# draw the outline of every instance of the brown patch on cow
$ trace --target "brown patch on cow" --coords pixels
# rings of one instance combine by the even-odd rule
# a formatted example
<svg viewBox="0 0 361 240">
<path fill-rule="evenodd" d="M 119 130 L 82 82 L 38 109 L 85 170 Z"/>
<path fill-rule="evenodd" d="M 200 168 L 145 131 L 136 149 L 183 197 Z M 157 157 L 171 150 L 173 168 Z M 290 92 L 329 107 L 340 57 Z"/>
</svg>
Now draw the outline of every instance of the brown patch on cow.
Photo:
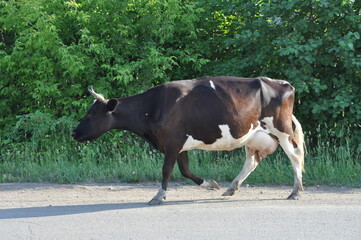
<svg viewBox="0 0 361 240">
<path fill-rule="evenodd" d="M 279 141 L 278 137 L 274 135 L 271 133 L 268 134 L 279 143 Z"/>
<path fill-rule="evenodd" d="M 292 137 L 292 140 L 289 136 L 289 140 L 292 144 L 294 148 L 298 148 L 298 145 Z"/>
</svg>

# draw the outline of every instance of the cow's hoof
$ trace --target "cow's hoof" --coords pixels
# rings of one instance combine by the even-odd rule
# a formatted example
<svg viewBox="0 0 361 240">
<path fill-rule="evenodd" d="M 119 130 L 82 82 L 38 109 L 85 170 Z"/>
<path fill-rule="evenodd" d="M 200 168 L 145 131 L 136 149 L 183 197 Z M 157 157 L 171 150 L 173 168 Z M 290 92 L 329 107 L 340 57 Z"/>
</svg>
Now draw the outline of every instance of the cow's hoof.
<svg viewBox="0 0 361 240">
<path fill-rule="evenodd" d="M 158 192 L 152 199 L 150 202 L 147 203 L 150 205 L 160 205 L 163 201 L 164 200 L 166 199 L 166 191 L 161 188 L 160 188 Z"/>
<path fill-rule="evenodd" d="M 227 191 L 222 194 L 222 196 L 233 196 L 235 192 L 235 190 L 233 189 L 228 189 Z"/>
<path fill-rule="evenodd" d="M 300 197 L 298 193 L 293 193 L 286 199 L 291 200 L 299 200 Z"/>
<path fill-rule="evenodd" d="M 219 190 L 220 188 L 218 184 L 215 180 L 209 179 L 203 181 L 205 182 L 200 186 L 210 189 L 215 189 Z"/>
<path fill-rule="evenodd" d="M 147 203 L 150 205 L 159 205 L 163 203 L 163 200 L 161 199 L 157 199 L 153 198 L 150 202 Z"/>
</svg>

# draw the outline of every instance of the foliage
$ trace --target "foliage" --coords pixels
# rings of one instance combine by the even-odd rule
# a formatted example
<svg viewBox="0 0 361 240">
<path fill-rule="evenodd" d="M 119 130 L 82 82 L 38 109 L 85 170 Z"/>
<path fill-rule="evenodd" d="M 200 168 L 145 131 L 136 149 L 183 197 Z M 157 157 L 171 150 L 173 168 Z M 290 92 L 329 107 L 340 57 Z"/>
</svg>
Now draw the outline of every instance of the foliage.
<svg viewBox="0 0 361 240">
<path fill-rule="evenodd" d="M 231 75 L 248 77 L 263 76 L 288 80 L 296 87 L 297 99 L 295 113 L 302 123 L 307 133 L 314 138 L 311 143 L 315 146 L 318 135 L 331 142 L 345 144 L 344 138 L 352 132 L 355 145 L 361 151 L 361 106 L 360 102 L 361 56 L 361 2 L 352 0 L 313 0 L 309 1 L 293 0 L 280 1 L 276 0 L 169 0 L 165 1 L 153 0 L 105 0 L 101 1 L 91 0 L 9 0 L 0 2 L 0 134 L 4 140 L 18 120 L 16 116 L 41 112 L 54 120 L 66 116 L 76 119 L 83 115 L 90 103 L 86 88 L 92 86 L 107 97 L 117 97 L 137 93 L 157 84 L 173 80 L 209 75 Z"/>
<path fill-rule="evenodd" d="M 206 11 L 212 13 L 211 17 L 218 27 L 211 32 L 208 32 L 208 38 L 215 36 L 213 41 L 209 41 L 211 63 L 203 67 L 213 75 L 262 76 L 288 80 L 295 86 L 297 93 L 296 114 L 312 137 L 320 133 L 333 139 L 342 139 L 349 128 L 354 132 L 356 142 L 361 143 L 361 102 L 359 97 L 361 93 L 361 5 L 360 1 L 328 1 L 320 0 L 304 1 L 298 0 L 276 1 L 226 1 L 222 4 L 218 1 L 204 1 L 211 3 Z"/>
<path fill-rule="evenodd" d="M 184 68 L 197 69 L 207 62 L 192 46 L 192 42 L 196 41 L 195 24 L 197 14 L 192 4 L 186 4 L 178 0 L 164 1 L 110 1 L 85 0 L 83 1 L 41 0 L 20 1 L 0 1 L 0 36 L 1 112 L 1 125 L 15 121 L 14 116 L 33 112 L 39 110 L 58 117 L 66 115 L 79 117 L 79 112 L 83 113 L 89 104 L 85 99 L 88 95 L 86 89 L 92 85 L 107 96 L 116 96 L 133 94 L 157 84 L 171 80 L 173 68 L 180 65 Z"/>
</svg>

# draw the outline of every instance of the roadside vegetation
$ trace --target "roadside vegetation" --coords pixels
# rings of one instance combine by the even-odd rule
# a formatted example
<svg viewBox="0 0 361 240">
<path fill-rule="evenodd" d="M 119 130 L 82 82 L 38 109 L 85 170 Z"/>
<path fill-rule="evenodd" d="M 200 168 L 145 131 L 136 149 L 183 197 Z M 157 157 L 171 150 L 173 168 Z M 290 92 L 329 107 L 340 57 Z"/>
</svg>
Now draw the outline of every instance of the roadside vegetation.
<svg viewBox="0 0 361 240">
<path fill-rule="evenodd" d="M 11 133 L 8 140 L 2 139 L 1 143 L 0 182 L 50 182 L 67 183 L 110 182 L 127 182 L 160 181 L 163 156 L 137 137 L 127 132 L 113 131 L 104 135 L 94 142 L 78 143 L 71 139 L 70 132 L 76 123 L 70 118 L 53 119 L 50 114 L 37 113 L 21 117 Z M 304 185 L 325 185 L 361 187 L 360 177 L 361 173 L 360 153 L 353 150 L 348 143 L 352 143 L 352 138 L 348 138 L 345 145 L 341 146 L 327 141 L 321 141 L 315 146 L 309 146 L 305 161 Z M 190 151 L 190 167 L 198 175 L 205 178 L 211 178 L 220 182 L 233 180 L 241 170 L 245 159 L 245 153 L 243 148 L 232 151 L 217 151 L 213 152 L 196 150 Z M 249 177 L 244 184 L 293 184 L 293 173 L 290 161 L 280 148 L 277 152 L 267 157 Z M 172 181 L 184 181 L 191 183 L 182 176 L 176 166 L 172 176 Z"/>
<path fill-rule="evenodd" d="M 129 133 L 112 131 L 94 142 L 81 144 L 77 143 L 70 138 L 70 132 L 93 102 L 86 89 L 91 86 L 106 97 L 120 97 L 135 94 L 162 83 L 182 79 L 189 79 L 198 77 L 227 75 L 245 77 L 266 76 L 272 78 L 288 80 L 296 89 L 295 114 L 301 123 L 305 132 L 308 152 L 305 159 L 304 184 L 319 184 L 361 186 L 361 6 L 361 1 L 347 0 L 314 0 L 310 1 L 298 0 L 275 1 L 263 0 L 169 0 L 165 1 L 151 0 L 68 0 L 7 0 L 0 3 L 0 182 L 46 181 L 66 183 L 87 182 L 156 181 L 161 179 L 162 156 L 136 137 Z M 221 181 L 231 181 L 241 170 L 245 154 L 241 149 L 231 152 L 211 152 L 191 151 L 191 169 L 200 176 Z M 281 150 L 266 159 L 247 180 L 247 184 L 293 184 L 291 165 Z M 179 171 L 175 169 L 172 180 L 185 181 Z"/>
</svg>

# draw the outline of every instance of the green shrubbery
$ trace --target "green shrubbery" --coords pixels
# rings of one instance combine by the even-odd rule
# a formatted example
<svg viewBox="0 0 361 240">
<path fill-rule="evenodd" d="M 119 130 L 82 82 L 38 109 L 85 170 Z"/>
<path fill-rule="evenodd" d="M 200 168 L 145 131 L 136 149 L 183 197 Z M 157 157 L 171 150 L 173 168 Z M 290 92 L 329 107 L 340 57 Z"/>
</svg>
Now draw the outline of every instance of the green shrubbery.
<svg viewBox="0 0 361 240">
<path fill-rule="evenodd" d="M 249 77 L 264 76 L 288 80 L 296 87 L 297 95 L 295 114 L 303 125 L 312 154 L 317 154 L 321 146 L 328 146 L 327 151 L 337 151 L 342 148 L 348 149 L 351 161 L 356 164 L 360 163 L 359 153 L 361 149 L 361 79 L 361 2 L 350 0 L 327 1 L 323 0 L 302 1 L 298 0 L 277 1 L 243 0 L 238 1 L 204 0 L 197 1 L 181 0 L 154 1 L 144 0 L 104 1 L 88 0 L 30 0 L 22 1 L 0 1 L 0 116 L 1 162 L 11 161 L 17 158 L 26 159 L 42 164 L 43 154 L 49 154 L 48 161 L 84 161 L 95 156 L 72 150 L 88 148 L 93 152 L 105 154 L 103 161 L 123 152 L 141 151 L 134 148 L 129 151 L 130 145 L 134 146 L 134 139 L 130 134 L 118 133 L 114 136 L 107 135 L 95 144 L 78 145 L 70 140 L 69 134 L 76 121 L 83 115 L 92 102 L 87 92 L 87 87 L 92 86 L 107 97 L 119 97 L 137 93 L 162 82 L 210 75 L 229 75 Z M 344 160 L 330 154 L 335 162 Z M 65 155 L 61 152 L 62 147 L 69 149 Z"/>
<path fill-rule="evenodd" d="M 160 83 L 168 81 L 210 75 L 229 75 L 250 77 L 263 76 L 289 80 L 297 89 L 296 114 L 312 137 L 319 131 L 327 137 L 342 138 L 345 129 L 351 128 L 360 144 L 361 106 L 360 102 L 361 56 L 361 27 L 360 2 L 349 0 L 326 1 L 322 0 L 304 1 L 298 0 L 276 1 L 231 1 L 209 0 L 194 1 L 176 0 L 161 1 L 137 0 L 118 1 L 106 0 L 102 1 L 88 0 L 71 1 L 53 0 L 37 0 L 19 1 L 0 1 L 0 58 L 1 126 L 10 126 L 16 122 L 15 116 L 39 111 L 49 113 L 56 117 L 68 116 L 79 118 L 90 104 L 86 88 L 92 85 L 98 91 L 112 97 L 133 94 Z"/>
</svg>

